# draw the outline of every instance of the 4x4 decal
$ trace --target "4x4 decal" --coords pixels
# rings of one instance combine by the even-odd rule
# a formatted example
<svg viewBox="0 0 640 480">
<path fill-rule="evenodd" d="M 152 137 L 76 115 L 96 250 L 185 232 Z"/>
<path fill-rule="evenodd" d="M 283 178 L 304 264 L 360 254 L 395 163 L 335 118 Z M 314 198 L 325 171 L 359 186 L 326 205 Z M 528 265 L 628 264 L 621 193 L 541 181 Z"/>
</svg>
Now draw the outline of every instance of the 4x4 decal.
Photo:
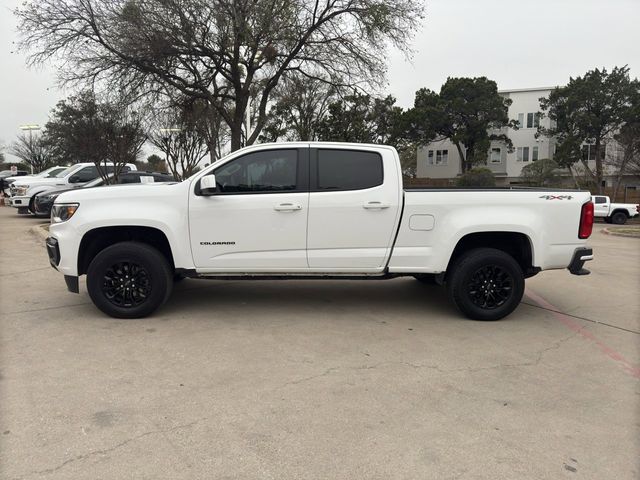
<svg viewBox="0 0 640 480">
<path fill-rule="evenodd" d="M 571 200 L 573 197 L 570 195 L 543 195 L 538 198 L 540 198 L 548 200 L 562 200 L 566 199 L 567 200 Z"/>
</svg>

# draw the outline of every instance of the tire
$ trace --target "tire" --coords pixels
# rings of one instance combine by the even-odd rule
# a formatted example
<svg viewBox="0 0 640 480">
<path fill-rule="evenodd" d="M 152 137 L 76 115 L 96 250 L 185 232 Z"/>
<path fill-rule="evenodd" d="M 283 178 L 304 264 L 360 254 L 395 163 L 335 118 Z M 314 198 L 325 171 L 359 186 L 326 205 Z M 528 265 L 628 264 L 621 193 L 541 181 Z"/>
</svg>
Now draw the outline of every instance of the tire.
<svg viewBox="0 0 640 480">
<path fill-rule="evenodd" d="M 173 282 L 176 283 L 182 282 L 187 277 L 181 274 L 174 274 L 173 277 Z"/>
<path fill-rule="evenodd" d="M 451 300 L 462 313 L 470 319 L 488 321 L 499 320 L 513 312 L 519 304 L 524 294 L 524 276 L 520 266 L 513 257 L 500 250 L 489 248 L 478 248 L 465 253 L 455 261 L 451 269 L 447 283 L 448 294 Z M 484 294 L 484 289 L 488 287 L 493 293 Z"/>
<path fill-rule="evenodd" d="M 434 274 L 415 274 L 417 275 L 413 275 L 415 279 L 424 284 L 432 285 L 436 285 L 435 276 Z"/>
<path fill-rule="evenodd" d="M 611 222 L 614 224 L 622 225 L 626 223 L 627 221 L 627 215 L 623 212 L 615 212 L 611 217 Z"/>
<path fill-rule="evenodd" d="M 94 257 L 87 270 L 87 290 L 94 304 L 103 312 L 115 318 L 142 318 L 152 313 L 169 298 L 173 285 L 173 272 L 164 256 L 156 249 L 146 244 L 128 241 L 115 244 L 104 249 Z M 123 288 L 130 288 L 123 292 Z M 116 285 L 120 281 L 120 286 Z"/>
<path fill-rule="evenodd" d="M 35 207 L 35 194 L 30 200 L 28 205 L 28 209 L 30 213 L 34 215 L 36 214 Z"/>
</svg>

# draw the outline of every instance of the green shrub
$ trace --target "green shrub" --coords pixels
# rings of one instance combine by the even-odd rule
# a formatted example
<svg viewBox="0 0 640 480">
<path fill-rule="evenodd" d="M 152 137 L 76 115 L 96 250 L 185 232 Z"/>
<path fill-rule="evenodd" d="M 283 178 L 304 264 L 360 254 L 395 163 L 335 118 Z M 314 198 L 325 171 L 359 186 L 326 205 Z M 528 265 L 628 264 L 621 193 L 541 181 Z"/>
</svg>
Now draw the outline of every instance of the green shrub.
<svg viewBox="0 0 640 480">
<path fill-rule="evenodd" d="M 463 187 L 495 187 L 495 177 L 490 169 L 483 167 L 476 167 L 468 171 L 457 179 L 457 185 Z"/>
</svg>

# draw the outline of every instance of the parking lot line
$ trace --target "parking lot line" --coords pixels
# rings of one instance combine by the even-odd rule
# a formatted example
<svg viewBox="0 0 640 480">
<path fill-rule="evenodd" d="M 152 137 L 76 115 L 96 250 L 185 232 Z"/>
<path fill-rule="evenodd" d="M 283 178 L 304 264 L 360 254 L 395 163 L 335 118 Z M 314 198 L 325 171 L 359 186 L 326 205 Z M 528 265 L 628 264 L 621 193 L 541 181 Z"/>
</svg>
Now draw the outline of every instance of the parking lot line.
<svg viewBox="0 0 640 480">
<path fill-rule="evenodd" d="M 630 362 L 621 354 L 601 341 L 591 332 L 586 329 L 584 325 L 580 325 L 569 316 L 560 312 L 560 309 L 551 304 L 542 297 L 529 288 L 527 288 L 525 294 L 540 306 L 552 313 L 554 317 L 568 328 L 579 335 L 583 338 L 595 344 L 601 352 L 619 364 L 624 370 L 635 378 L 640 379 L 640 367 L 635 366 Z"/>
</svg>

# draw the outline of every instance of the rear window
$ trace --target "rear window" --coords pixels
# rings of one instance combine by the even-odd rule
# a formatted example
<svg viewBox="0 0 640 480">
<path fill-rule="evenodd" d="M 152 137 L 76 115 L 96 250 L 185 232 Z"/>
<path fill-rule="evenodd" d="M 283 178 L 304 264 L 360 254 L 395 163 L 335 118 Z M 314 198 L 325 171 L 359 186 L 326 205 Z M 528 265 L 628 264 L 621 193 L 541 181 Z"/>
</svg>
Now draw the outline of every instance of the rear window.
<svg viewBox="0 0 640 480">
<path fill-rule="evenodd" d="M 383 172 L 382 159 L 379 153 L 349 150 L 327 149 L 318 149 L 317 177 L 318 181 L 318 190 L 354 190 L 365 189 L 381 185 L 383 181 Z"/>
</svg>

